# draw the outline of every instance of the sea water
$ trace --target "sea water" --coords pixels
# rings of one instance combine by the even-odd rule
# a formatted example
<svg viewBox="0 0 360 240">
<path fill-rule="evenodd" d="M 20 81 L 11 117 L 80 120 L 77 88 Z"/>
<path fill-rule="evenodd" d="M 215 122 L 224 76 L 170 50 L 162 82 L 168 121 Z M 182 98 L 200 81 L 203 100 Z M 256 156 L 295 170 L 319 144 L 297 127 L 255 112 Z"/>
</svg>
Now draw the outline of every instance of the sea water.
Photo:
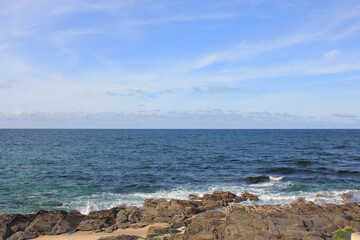
<svg viewBox="0 0 360 240">
<path fill-rule="evenodd" d="M 218 190 L 227 190 L 239 194 L 245 190 L 260 196 L 259 204 L 282 204 L 289 203 L 300 196 L 318 203 L 343 203 L 338 194 L 352 190 L 360 190 L 360 130 L 19 130 L 2 129 L 0 133 L 0 213 L 29 213 L 39 209 L 53 210 L 58 209 L 70 210 L 77 209 L 84 213 L 94 210 L 109 208 L 121 204 L 140 206 L 146 198 L 174 198 L 185 199 L 192 193 L 203 194 Z"/>
</svg>

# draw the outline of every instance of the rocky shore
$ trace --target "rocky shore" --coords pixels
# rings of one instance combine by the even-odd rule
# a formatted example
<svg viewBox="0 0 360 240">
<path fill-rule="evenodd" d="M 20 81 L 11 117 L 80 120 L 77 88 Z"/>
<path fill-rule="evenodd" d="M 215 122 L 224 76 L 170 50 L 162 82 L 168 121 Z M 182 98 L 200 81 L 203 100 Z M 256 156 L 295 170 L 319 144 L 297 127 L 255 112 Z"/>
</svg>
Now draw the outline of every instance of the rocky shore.
<svg viewBox="0 0 360 240">
<path fill-rule="evenodd" d="M 296 202 L 283 206 L 251 205 L 247 206 L 235 204 L 245 201 L 257 201 L 258 197 L 250 193 L 244 192 L 240 197 L 230 192 L 215 192 L 211 194 L 205 194 L 201 197 L 194 195 L 190 195 L 188 200 L 147 199 L 141 208 L 130 206 L 120 206 L 105 210 L 91 212 L 86 216 L 77 211 L 37 211 L 33 214 L 0 214 L 0 240 L 12 240 L 35 239 L 41 236 L 49 236 L 42 239 L 52 239 L 51 236 L 62 236 L 55 239 L 76 239 L 77 234 L 81 233 L 94 234 L 92 239 L 111 240 L 157 239 L 170 240 L 219 240 L 284 239 L 288 240 L 297 239 L 336 239 L 349 238 L 351 232 L 360 232 L 360 204 L 351 202 L 351 193 L 342 195 L 346 204 L 341 205 L 329 204 L 318 205 L 300 198 Z M 143 235 L 139 231 L 124 231 L 130 229 L 147 229 Z"/>
</svg>

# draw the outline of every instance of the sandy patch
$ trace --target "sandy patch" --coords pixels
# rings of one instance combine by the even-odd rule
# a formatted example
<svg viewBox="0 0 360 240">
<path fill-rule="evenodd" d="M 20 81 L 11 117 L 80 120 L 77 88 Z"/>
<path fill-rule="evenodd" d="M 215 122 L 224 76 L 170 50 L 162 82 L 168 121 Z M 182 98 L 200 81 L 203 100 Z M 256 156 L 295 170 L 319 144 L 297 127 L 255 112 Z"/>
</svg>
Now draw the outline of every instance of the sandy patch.
<svg viewBox="0 0 360 240">
<path fill-rule="evenodd" d="M 106 233 L 102 232 L 98 233 L 90 232 L 77 232 L 69 234 L 53 235 L 49 235 L 41 236 L 34 239 L 36 240 L 97 240 L 102 237 L 106 237 L 122 235 L 130 235 L 142 237 L 146 237 L 147 232 L 149 228 L 153 226 L 158 227 L 165 227 L 170 226 L 169 224 L 165 223 L 154 223 L 156 224 L 149 225 L 145 227 L 136 229 L 132 228 L 122 229 L 117 230 L 111 233 Z"/>
</svg>

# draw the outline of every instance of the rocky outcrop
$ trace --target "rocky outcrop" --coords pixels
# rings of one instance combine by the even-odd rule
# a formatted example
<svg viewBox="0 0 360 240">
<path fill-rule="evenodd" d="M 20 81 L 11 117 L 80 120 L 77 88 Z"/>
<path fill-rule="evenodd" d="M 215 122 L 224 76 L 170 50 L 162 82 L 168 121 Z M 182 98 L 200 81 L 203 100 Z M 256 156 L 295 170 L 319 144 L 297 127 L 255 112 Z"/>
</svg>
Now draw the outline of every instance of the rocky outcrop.
<svg viewBox="0 0 360 240">
<path fill-rule="evenodd" d="M 258 201 L 258 197 L 250 193 L 245 192 L 238 196 L 230 192 L 214 192 L 210 194 L 205 194 L 201 197 L 193 195 L 190 200 L 164 199 L 147 199 L 142 208 L 121 206 L 105 210 L 91 212 L 85 216 L 76 211 L 38 211 L 33 214 L 25 215 L 15 214 L 0 214 L 0 240 L 21 240 L 34 238 L 40 235 L 50 235 L 59 234 L 75 230 L 80 231 L 101 231 L 112 232 L 117 229 L 130 227 L 137 228 L 156 223 L 164 223 L 149 227 L 146 239 L 181 240 L 226 240 L 287 239 L 291 240 L 300 239 L 333 239 L 334 233 L 342 229 L 352 229 L 360 232 L 360 204 L 354 203 L 347 203 L 343 205 L 327 204 L 319 205 L 301 198 L 290 204 L 283 206 L 275 205 L 271 206 L 263 205 L 240 205 L 235 203 L 245 201 Z M 124 240 L 138 239 L 138 237 L 122 235 L 103 238 L 109 240 Z"/>
<path fill-rule="evenodd" d="M 27 215 L 15 214 L 0 214 L 0 240 L 8 239 L 10 236 L 17 232 L 19 232 L 24 231 L 27 226 L 34 220 L 35 216 L 35 215 L 31 214 Z"/>
<path fill-rule="evenodd" d="M 67 211 L 47 211 L 42 210 L 35 212 L 35 217 L 33 221 L 25 228 L 25 231 L 30 232 L 36 235 L 55 235 L 64 233 L 75 230 L 78 225 L 82 220 L 85 217 L 77 211 L 65 212 Z"/>
<path fill-rule="evenodd" d="M 11 240 L 30 239 L 36 237 L 40 235 L 55 235 L 64 233 L 69 232 L 75 230 L 78 225 L 82 220 L 85 216 L 81 214 L 77 211 L 65 212 L 67 211 L 46 211 L 42 210 L 36 212 L 33 214 L 24 215 L 18 214 L 15 215 L 5 214 L 0 215 L 0 240 L 10 239 Z"/>
<path fill-rule="evenodd" d="M 288 240 L 303 239 L 313 240 L 320 239 L 332 239 L 333 233 L 337 230 L 346 227 L 350 227 L 356 231 L 360 231 L 360 222 L 356 220 L 356 216 L 360 216 L 360 205 L 355 203 L 340 205 L 326 204 L 322 206 L 317 205 L 312 202 L 306 202 L 301 198 L 296 202 L 282 207 L 278 206 L 261 206 L 263 205 L 244 206 L 236 205 L 228 206 L 225 213 L 210 211 L 194 216 L 186 222 L 187 226 L 183 239 L 209 239 L 234 240 L 271 239 L 290 239 Z"/>
<path fill-rule="evenodd" d="M 171 223 L 177 226 L 181 226 L 184 224 L 184 220 L 200 212 L 199 206 L 202 206 L 201 202 L 193 201 L 182 200 L 172 199 L 169 201 L 165 200 L 147 199 L 144 203 L 141 214 L 141 222 L 150 224 L 151 223 Z"/>
<path fill-rule="evenodd" d="M 106 228 L 116 224 L 116 221 L 117 215 L 121 208 L 119 207 L 114 207 L 116 208 L 106 209 L 108 210 L 95 211 L 91 212 L 86 216 L 84 220 L 80 222 L 76 229 L 78 231 L 100 231 L 105 229 Z"/>
</svg>

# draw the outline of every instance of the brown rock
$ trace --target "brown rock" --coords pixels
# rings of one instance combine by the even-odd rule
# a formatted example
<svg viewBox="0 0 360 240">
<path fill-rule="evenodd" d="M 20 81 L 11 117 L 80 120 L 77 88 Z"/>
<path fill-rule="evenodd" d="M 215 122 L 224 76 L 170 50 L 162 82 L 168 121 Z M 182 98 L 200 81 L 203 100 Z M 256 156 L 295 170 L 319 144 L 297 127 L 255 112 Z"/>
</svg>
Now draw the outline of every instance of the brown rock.
<svg viewBox="0 0 360 240">
<path fill-rule="evenodd" d="M 350 203 L 353 196 L 353 193 L 352 192 L 348 192 L 347 193 L 343 193 L 339 196 L 344 200 L 345 203 Z"/>
<path fill-rule="evenodd" d="M 190 200 L 193 201 L 200 201 L 203 199 L 196 194 L 190 194 L 189 197 Z"/>
<path fill-rule="evenodd" d="M 25 230 L 32 233 L 39 235 L 48 235 L 52 233 L 53 228 L 58 222 L 66 217 L 67 213 L 66 211 L 49 211 L 41 210 L 36 212 L 35 213 L 35 219 L 27 226 Z"/>
<path fill-rule="evenodd" d="M 141 217 L 141 211 L 139 208 L 135 207 L 122 207 L 124 208 L 120 208 L 116 216 L 116 224 L 119 225 L 126 223 L 128 223 L 130 224 L 139 222 Z"/>
<path fill-rule="evenodd" d="M 145 201 L 141 213 L 141 223 L 173 223 L 177 225 L 183 225 L 184 220 L 201 211 L 197 208 L 202 204 L 194 201 L 172 199 L 169 201 L 162 199 L 149 199 Z"/>
<path fill-rule="evenodd" d="M 240 197 L 243 199 L 251 201 L 257 201 L 259 200 L 258 196 L 255 195 L 247 192 L 244 192 Z"/>
<path fill-rule="evenodd" d="M 23 231 L 33 220 L 35 216 L 31 214 L 27 215 L 15 214 L 0 214 L 0 240 L 6 239 L 16 232 L 19 231 Z"/>
<path fill-rule="evenodd" d="M 38 237 L 39 236 L 33 233 L 29 232 L 27 232 L 19 231 L 14 234 L 9 238 L 7 239 L 10 240 L 23 240 L 30 239 Z"/>
<path fill-rule="evenodd" d="M 117 207 L 105 210 L 97 211 L 90 212 L 80 223 L 75 230 L 80 231 L 100 231 L 104 230 L 104 229 L 116 224 L 117 215 L 119 211 L 123 209 L 122 205 L 121 207 Z"/>
<path fill-rule="evenodd" d="M 80 212 L 76 211 L 70 211 L 72 212 L 68 212 L 66 216 L 63 219 L 59 220 L 53 228 L 51 232 L 51 235 L 56 235 L 69 232 L 75 230 L 83 219 L 85 218 L 85 215 L 82 215 Z"/>
</svg>

